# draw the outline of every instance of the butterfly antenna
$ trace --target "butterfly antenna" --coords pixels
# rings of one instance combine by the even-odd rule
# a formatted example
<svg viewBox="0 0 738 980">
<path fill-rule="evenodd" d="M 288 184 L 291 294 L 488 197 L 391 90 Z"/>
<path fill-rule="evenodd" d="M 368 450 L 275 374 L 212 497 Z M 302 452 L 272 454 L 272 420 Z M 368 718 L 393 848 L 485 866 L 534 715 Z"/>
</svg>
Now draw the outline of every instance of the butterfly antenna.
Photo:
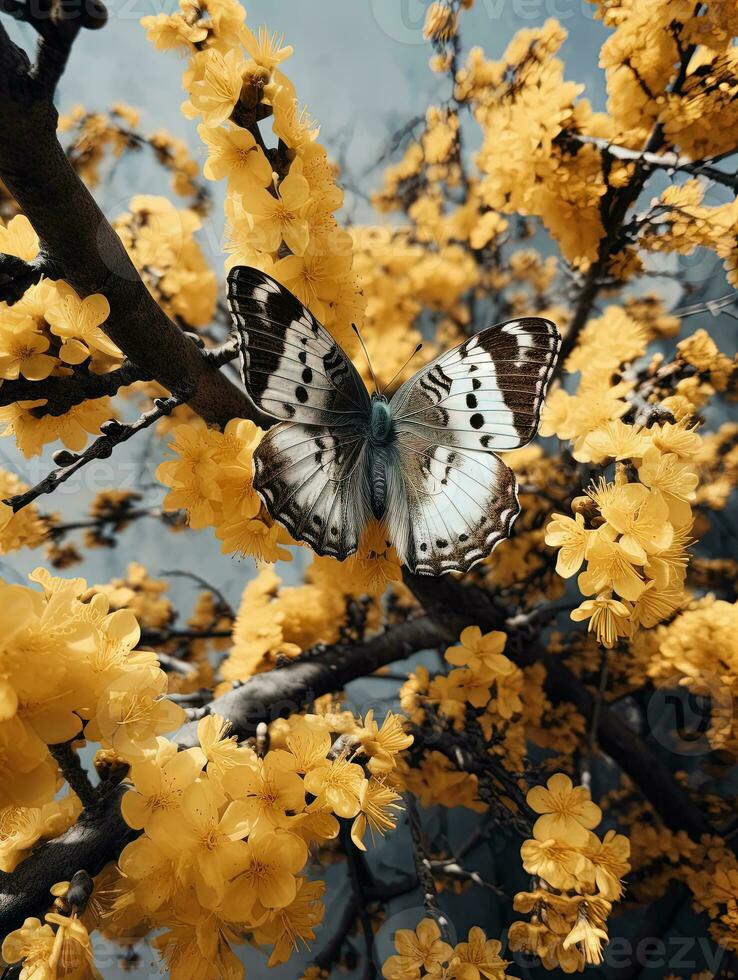
<svg viewBox="0 0 738 980">
<path fill-rule="evenodd" d="M 358 338 L 364 352 L 375 388 L 378 392 L 380 390 L 374 370 L 365 344 L 358 328 L 355 324 L 352 323 L 352 327 Z"/>
<path fill-rule="evenodd" d="M 397 378 L 404 370 L 410 362 L 419 352 L 422 348 L 424 344 L 419 343 L 411 354 L 406 360 L 390 381 L 385 386 L 385 390 L 389 389 Z"/>
</svg>

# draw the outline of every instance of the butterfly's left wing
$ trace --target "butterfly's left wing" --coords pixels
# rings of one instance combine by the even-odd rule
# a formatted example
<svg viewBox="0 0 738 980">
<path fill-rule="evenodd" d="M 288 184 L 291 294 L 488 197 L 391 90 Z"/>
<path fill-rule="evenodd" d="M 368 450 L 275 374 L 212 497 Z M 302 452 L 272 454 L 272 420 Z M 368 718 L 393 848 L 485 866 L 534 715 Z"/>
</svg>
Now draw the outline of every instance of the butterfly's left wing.
<svg viewBox="0 0 738 980">
<path fill-rule="evenodd" d="M 285 527 L 295 539 L 306 541 L 316 553 L 343 560 L 357 550 L 360 537 L 370 514 L 366 460 L 367 446 L 365 434 L 352 426 L 331 428 L 300 423 L 280 423 L 270 428 L 254 453 L 254 486 L 274 518 Z"/>
<path fill-rule="evenodd" d="M 394 449 L 394 468 L 402 477 L 390 485 L 386 522 L 390 536 L 408 568 L 415 573 L 436 575 L 452 571 L 464 572 L 488 555 L 501 538 L 507 537 L 519 510 L 515 477 L 510 469 L 493 452 L 524 446 L 535 434 L 545 393 L 560 346 L 560 337 L 553 322 L 530 316 L 488 328 L 430 363 L 399 389 L 389 404 L 397 437 Z"/>
</svg>

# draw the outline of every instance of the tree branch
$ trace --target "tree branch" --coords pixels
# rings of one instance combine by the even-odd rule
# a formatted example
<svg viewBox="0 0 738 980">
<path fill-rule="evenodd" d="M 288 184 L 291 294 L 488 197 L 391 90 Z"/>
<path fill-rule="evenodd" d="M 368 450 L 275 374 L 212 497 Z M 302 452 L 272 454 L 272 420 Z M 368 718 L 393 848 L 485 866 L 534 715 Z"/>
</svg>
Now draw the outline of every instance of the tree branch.
<svg viewBox="0 0 738 980">
<path fill-rule="evenodd" d="M 130 361 L 126 361 L 121 367 L 107 373 L 97 374 L 87 371 L 78 371 L 70 377 L 51 376 L 42 381 L 29 381 L 24 378 L 4 381 L 0 389 L 0 405 L 5 406 L 21 401 L 29 401 L 41 398 L 46 399 L 46 404 L 37 408 L 36 413 L 39 417 L 47 415 L 57 416 L 65 413 L 85 400 L 115 395 L 119 389 L 140 381 L 151 380 L 151 376 Z"/>
<path fill-rule="evenodd" d="M 242 739 L 254 734 L 260 721 L 269 723 L 279 717 L 295 713 L 323 694 L 342 690 L 350 681 L 374 672 L 380 667 L 424 649 L 432 648 L 442 641 L 442 635 L 434 624 L 424 617 L 386 629 L 383 633 L 360 643 L 340 643 L 321 650 L 313 655 L 305 654 L 287 665 L 255 675 L 196 712 L 196 719 L 181 728 L 175 739 L 182 748 L 197 744 L 197 720 L 208 714 L 218 714 L 230 720 L 233 733 Z"/>
<path fill-rule="evenodd" d="M 109 861 L 116 859 L 125 844 L 137 835 L 125 823 L 120 810 L 120 800 L 125 788 L 119 785 L 102 797 L 95 806 L 84 810 L 75 825 L 58 837 L 40 846 L 11 873 L 0 873 L 0 937 L 21 926 L 27 916 L 41 916 L 50 906 L 53 900 L 49 890 L 56 882 L 68 880 L 78 870 L 85 870 L 94 877 Z"/>
<path fill-rule="evenodd" d="M 161 418 L 170 414 L 173 409 L 183 402 L 178 397 L 172 396 L 166 399 L 155 399 L 154 408 L 142 414 L 134 423 L 123 425 L 114 420 L 105 423 L 100 427 L 103 434 L 94 441 L 80 455 L 65 450 L 56 451 L 54 458 L 59 465 L 37 484 L 26 491 L 4 500 L 16 513 L 42 495 L 52 493 L 60 484 L 65 482 L 86 465 L 96 459 L 104 459 L 109 457 L 116 446 L 128 440 L 138 432 L 152 425 Z"/>
<path fill-rule="evenodd" d="M 160 308 L 146 288 L 120 240 L 68 160 L 56 137 L 57 113 L 53 101 L 54 88 L 66 62 L 72 42 L 80 26 L 89 26 L 82 17 L 71 27 L 61 7 L 56 21 L 34 23 L 29 9 L 15 0 L 3 0 L 3 8 L 32 23 L 40 33 L 37 64 L 33 65 L 0 25 L 0 177 L 39 235 L 42 256 L 52 260 L 66 280 L 82 297 L 99 292 L 107 297 L 111 313 L 103 328 L 129 360 L 175 395 L 186 389 L 190 406 L 208 422 L 221 425 L 237 416 L 262 421 L 252 404 Z"/>
</svg>

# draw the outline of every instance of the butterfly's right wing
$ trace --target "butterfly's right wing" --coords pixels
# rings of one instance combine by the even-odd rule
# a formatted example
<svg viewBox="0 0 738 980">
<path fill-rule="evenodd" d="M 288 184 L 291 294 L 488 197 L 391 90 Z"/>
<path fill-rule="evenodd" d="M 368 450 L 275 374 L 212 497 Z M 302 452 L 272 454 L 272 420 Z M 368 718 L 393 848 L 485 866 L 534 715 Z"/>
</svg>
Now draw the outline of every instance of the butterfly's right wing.
<svg viewBox="0 0 738 980">
<path fill-rule="evenodd" d="M 349 424 L 357 414 L 368 419 L 372 404 L 365 386 L 354 366 L 334 339 L 293 294 L 270 276 L 254 268 L 240 266 L 232 269 L 228 276 L 228 302 L 234 325 L 239 337 L 243 379 L 249 395 L 260 410 L 274 418 L 333 428 Z"/>
<path fill-rule="evenodd" d="M 336 428 L 298 423 L 280 423 L 269 429 L 254 453 L 255 474 L 254 485 L 273 517 L 286 528 L 295 539 L 307 542 L 315 552 L 342 560 L 356 552 L 362 532 L 370 515 L 366 433 L 350 423 Z"/>
</svg>

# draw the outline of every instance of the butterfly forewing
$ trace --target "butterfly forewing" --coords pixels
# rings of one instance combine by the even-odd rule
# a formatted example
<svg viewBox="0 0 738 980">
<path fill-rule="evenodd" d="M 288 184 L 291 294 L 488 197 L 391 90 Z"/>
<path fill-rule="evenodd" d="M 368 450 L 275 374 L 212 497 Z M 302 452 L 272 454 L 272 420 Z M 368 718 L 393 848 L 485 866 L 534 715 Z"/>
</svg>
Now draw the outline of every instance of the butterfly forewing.
<svg viewBox="0 0 738 980">
<path fill-rule="evenodd" d="M 547 386 L 561 342 L 554 324 L 541 318 L 524 318 L 489 328 L 431 362 L 397 391 L 390 404 L 397 440 L 395 456 L 406 492 L 390 494 L 387 520 L 389 531 L 410 571 L 436 575 L 451 571 L 464 572 L 489 554 L 497 542 L 508 535 L 519 510 L 515 475 L 491 450 L 509 450 L 523 445 L 534 436 Z"/>
<path fill-rule="evenodd" d="M 239 340 L 244 382 L 251 397 L 260 410 L 277 419 L 333 426 L 351 422 L 351 416 L 368 414 L 370 407 L 369 395 L 356 369 L 337 343 L 294 295 L 265 273 L 249 267 L 235 267 L 228 275 L 228 302 Z"/>
<path fill-rule="evenodd" d="M 535 435 L 546 389 L 558 354 L 560 339 L 554 324 L 542 318 L 526 317 L 488 328 L 452 350 L 441 355 L 401 386 L 390 403 L 398 434 L 412 430 L 437 429 L 443 432 L 442 443 L 470 449 L 509 450 L 524 445 Z"/>
</svg>

